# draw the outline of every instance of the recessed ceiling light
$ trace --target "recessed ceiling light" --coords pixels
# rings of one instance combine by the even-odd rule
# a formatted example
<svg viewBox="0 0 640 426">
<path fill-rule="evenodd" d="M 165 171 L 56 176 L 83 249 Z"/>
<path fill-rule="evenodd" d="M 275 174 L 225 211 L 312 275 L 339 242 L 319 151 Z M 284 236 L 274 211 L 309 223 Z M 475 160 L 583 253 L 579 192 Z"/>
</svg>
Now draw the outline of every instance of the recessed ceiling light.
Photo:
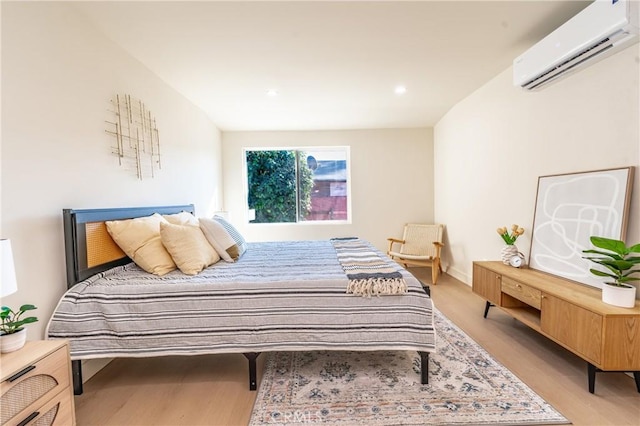
<svg viewBox="0 0 640 426">
<path fill-rule="evenodd" d="M 395 87 L 394 92 L 396 95 L 400 95 L 405 94 L 407 90 L 405 86 L 400 85 Z"/>
<path fill-rule="evenodd" d="M 278 96 L 279 93 L 278 92 L 276 89 L 270 89 L 266 91 L 267 96 L 273 97 Z"/>
</svg>

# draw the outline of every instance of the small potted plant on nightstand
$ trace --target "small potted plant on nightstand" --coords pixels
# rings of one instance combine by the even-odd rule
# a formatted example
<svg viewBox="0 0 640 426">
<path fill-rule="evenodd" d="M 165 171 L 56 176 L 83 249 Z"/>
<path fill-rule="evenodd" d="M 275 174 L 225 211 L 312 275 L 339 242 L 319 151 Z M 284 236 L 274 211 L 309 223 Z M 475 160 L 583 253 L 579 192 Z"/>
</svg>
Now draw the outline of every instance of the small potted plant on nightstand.
<svg viewBox="0 0 640 426">
<path fill-rule="evenodd" d="M 37 317 L 22 317 L 25 312 L 37 309 L 35 305 L 25 304 L 20 307 L 18 311 L 14 311 L 6 306 L 2 306 L 0 313 L 0 352 L 5 353 L 14 351 L 23 347 L 26 341 L 26 331 L 24 325 L 38 321 Z"/>
<path fill-rule="evenodd" d="M 607 269 L 603 270 L 590 268 L 591 273 L 600 277 L 610 278 L 610 281 L 605 281 L 602 288 L 602 300 L 606 303 L 617 306 L 631 308 L 635 307 L 636 287 L 627 283 L 640 280 L 640 277 L 632 276 L 640 273 L 640 243 L 629 247 L 622 241 L 601 237 L 591 236 L 591 243 L 598 249 L 583 250 L 584 254 L 598 255 L 583 257 Z"/>
</svg>

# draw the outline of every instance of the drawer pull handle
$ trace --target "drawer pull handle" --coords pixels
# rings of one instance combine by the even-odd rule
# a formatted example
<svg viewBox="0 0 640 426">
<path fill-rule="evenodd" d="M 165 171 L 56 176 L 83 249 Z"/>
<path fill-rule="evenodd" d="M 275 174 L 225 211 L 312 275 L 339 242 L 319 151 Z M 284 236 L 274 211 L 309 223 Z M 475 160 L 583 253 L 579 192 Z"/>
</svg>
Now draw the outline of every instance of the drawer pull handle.
<svg viewBox="0 0 640 426">
<path fill-rule="evenodd" d="M 7 379 L 8 382 L 12 382 L 24 375 L 35 369 L 37 367 L 34 365 L 30 365 Z"/>
<path fill-rule="evenodd" d="M 16 426 L 23 426 L 27 425 L 30 421 L 37 417 L 40 413 L 37 411 L 31 414 L 25 419 Z"/>
</svg>

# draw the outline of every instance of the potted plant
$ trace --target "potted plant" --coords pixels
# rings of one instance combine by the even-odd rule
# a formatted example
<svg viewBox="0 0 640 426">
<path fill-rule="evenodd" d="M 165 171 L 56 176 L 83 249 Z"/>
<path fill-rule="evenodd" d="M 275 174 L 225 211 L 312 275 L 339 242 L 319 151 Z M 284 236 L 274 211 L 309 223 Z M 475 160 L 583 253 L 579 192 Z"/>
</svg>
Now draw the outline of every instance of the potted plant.
<svg viewBox="0 0 640 426">
<path fill-rule="evenodd" d="M 26 330 L 23 325 L 38 321 L 37 317 L 22 317 L 25 312 L 37 309 L 35 305 L 25 304 L 20 307 L 18 311 L 14 311 L 6 306 L 2 306 L 0 313 L 0 352 L 5 353 L 14 351 L 23 347 L 26 341 Z"/>
<path fill-rule="evenodd" d="M 601 237 L 593 236 L 590 239 L 593 246 L 598 249 L 582 250 L 586 254 L 597 255 L 583 257 L 607 269 L 603 270 L 591 268 L 590 272 L 596 276 L 610 278 L 612 281 L 605 281 L 602 290 L 602 300 L 606 303 L 617 306 L 631 308 L 635 307 L 636 287 L 627 283 L 640 280 L 640 277 L 632 276 L 640 273 L 640 243 L 627 248 L 623 241 Z"/>
</svg>

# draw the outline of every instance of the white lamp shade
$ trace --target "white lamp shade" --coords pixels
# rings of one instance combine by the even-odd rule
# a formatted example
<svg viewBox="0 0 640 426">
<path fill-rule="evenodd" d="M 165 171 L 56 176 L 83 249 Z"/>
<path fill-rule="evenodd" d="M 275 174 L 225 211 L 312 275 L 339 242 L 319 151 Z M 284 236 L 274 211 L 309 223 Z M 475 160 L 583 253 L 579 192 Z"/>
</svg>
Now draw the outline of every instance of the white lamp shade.
<svg viewBox="0 0 640 426">
<path fill-rule="evenodd" d="M 1 258 L 0 271 L 1 282 L 0 283 L 0 298 L 14 293 L 17 291 L 17 284 L 10 240 L 4 239 L 0 241 Z"/>
</svg>

